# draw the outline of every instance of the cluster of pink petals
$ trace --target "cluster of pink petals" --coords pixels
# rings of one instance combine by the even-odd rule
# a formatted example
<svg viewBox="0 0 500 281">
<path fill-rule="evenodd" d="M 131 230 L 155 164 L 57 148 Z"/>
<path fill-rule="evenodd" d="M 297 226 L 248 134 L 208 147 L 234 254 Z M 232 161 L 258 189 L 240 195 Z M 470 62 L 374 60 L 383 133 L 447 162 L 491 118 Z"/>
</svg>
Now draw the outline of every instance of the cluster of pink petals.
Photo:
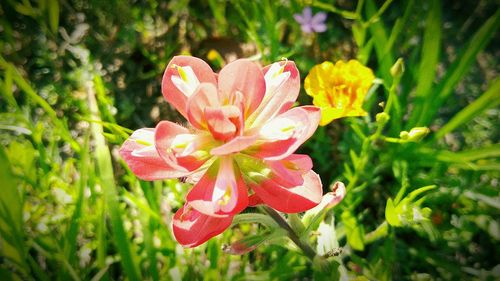
<svg viewBox="0 0 500 281">
<path fill-rule="evenodd" d="M 177 211 L 173 219 L 173 231 L 177 241 L 187 248 L 199 245 L 228 228 L 234 216 L 249 206 L 263 203 L 277 210 L 288 213 L 303 212 L 319 204 L 322 198 L 322 186 L 319 176 L 312 171 L 312 160 L 306 155 L 294 154 L 295 150 L 314 133 L 321 117 L 319 108 L 311 106 L 292 107 L 299 93 L 300 81 L 298 70 L 292 61 L 281 61 L 263 68 L 249 60 L 241 59 L 228 64 L 217 75 L 202 59 L 186 56 L 176 56 L 168 65 L 162 80 L 162 92 L 166 100 L 178 110 L 189 122 L 187 128 L 169 121 L 162 121 L 154 129 L 148 128 L 135 131 L 120 149 L 120 154 L 134 173 L 141 179 L 148 180 L 187 177 L 194 185 L 187 195 L 185 205 Z"/>
</svg>

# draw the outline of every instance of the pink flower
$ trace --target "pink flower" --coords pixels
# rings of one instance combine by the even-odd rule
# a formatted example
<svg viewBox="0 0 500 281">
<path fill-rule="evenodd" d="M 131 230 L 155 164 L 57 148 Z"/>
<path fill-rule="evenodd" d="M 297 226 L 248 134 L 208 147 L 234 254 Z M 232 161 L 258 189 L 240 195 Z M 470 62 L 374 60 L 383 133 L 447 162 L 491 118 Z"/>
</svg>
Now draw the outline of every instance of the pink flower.
<svg viewBox="0 0 500 281">
<path fill-rule="evenodd" d="M 319 176 L 312 171 L 312 160 L 306 155 L 294 154 L 295 150 L 314 133 L 321 117 L 319 108 L 311 106 L 292 107 L 298 95 L 300 87 L 300 77 L 293 61 L 282 61 L 263 68 L 248 60 L 242 59 L 230 63 L 217 74 L 203 61 L 197 58 L 177 55 L 167 66 L 162 83 L 162 92 L 166 100 L 180 112 L 190 123 L 184 127 L 169 121 L 162 121 L 153 129 L 142 129 L 135 131 L 119 151 L 132 171 L 140 178 L 146 180 L 186 177 L 195 185 L 187 195 L 185 206 L 177 211 L 173 220 L 173 229 L 176 239 L 185 247 L 194 247 L 221 233 L 230 225 L 233 217 L 249 206 L 249 193 L 251 194 L 250 203 L 262 202 L 280 211 L 290 213 L 306 211 L 317 205 L 322 199 L 322 186 Z"/>
</svg>

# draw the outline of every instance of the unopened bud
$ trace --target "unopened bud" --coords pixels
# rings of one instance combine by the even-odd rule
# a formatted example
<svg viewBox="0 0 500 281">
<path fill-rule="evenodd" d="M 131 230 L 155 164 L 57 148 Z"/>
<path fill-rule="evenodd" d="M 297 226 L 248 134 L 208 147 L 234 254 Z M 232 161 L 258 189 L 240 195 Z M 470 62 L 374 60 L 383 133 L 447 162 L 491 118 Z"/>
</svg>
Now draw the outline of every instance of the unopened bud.
<svg viewBox="0 0 500 281">
<path fill-rule="evenodd" d="M 376 119 L 377 123 L 381 124 L 385 124 L 389 121 L 390 117 L 387 113 L 383 112 L 376 114 Z"/>
<path fill-rule="evenodd" d="M 400 132 L 400 138 L 411 142 L 418 142 L 422 140 L 430 131 L 429 128 L 425 127 L 415 127 L 411 129 L 410 132 L 404 131 Z"/>
<path fill-rule="evenodd" d="M 394 78 L 399 77 L 403 74 L 405 69 L 404 68 L 404 60 L 401 58 L 400 57 L 392 67 L 391 66 L 390 72 L 391 74 Z"/>
</svg>

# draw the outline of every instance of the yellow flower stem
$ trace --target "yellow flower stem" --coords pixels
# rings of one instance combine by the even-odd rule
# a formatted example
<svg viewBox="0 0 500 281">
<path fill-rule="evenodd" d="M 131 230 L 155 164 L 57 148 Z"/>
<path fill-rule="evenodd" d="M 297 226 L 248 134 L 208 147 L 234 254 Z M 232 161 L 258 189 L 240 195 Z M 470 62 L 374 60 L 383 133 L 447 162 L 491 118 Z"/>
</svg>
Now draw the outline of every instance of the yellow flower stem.
<svg viewBox="0 0 500 281">
<path fill-rule="evenodd" d="M 374 133 L 369 136 L 364 138 L 358 160 L 354 165 L 354 173 L 353 177 L 347 186 L 346 191 L 348 192 L 357 185 L 361 174 L 364 173 L 365 166 L 370 156 L 371 151 L 370 147 L 372 142 L 378 139 L 382 138 L 387 139 L 381 134 L 384 128 L 388 121 L 387 120 L 383 122 L 378 122 L 377 127 Z M 397 112 L 401 109 L 397 97 L 396 93 L 397 87 L 400 81 L 400 77 L 395 77 L 389 90 L 389 95 L 387 104 L 384 109 L 384 113 L 388 114 L 392 106 L 395 106 Z M 351 125 L 352 128 L 355 125 Z"/>
<path fill-rule="evenodd" d="M 385 141 L 385 142 L 396 143 L 407 143 L 408 141 L 397 138 L 389 137 L 382 136 L 381 139 Z"/>
<path fill-rule="evenodd" d="M 389 89 L 388 100 L 386 105 L 384 109 L 384 112 L 392 116 L 391 121 L 392 125 L 396 124 L 396 127 L 392 126 L 391 126 L 394 130 L 399 132 L 401 129 L 401 124 L 395 122 L 399 122 L 401 119 L 401 112 L 402 112 L 398 97 L 397 96 L 397 88 L 400 82 L 401 78 L 401 76 L 395 76 L 392 83 L 391 87 Z M 390 114 L 390 111 L 393 106 L 394 108 L 393 112 L 394 113 Z"/>
</svg>

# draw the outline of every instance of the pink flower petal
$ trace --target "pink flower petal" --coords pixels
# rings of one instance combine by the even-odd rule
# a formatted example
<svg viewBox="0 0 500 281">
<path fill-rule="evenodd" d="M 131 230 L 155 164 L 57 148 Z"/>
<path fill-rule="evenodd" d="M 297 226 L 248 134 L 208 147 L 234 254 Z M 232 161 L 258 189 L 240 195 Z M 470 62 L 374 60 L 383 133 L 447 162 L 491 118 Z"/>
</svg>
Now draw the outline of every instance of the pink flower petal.
<svg viewBox="0 0 500 281">
<path fill-rule="evenodd" d="M 255 149 L 254 155 L 267 160 L 278 160 L 286 158 L 290 155 L 313 134 L 317 127 L 321 116 L 319 108 L 311 106 L 297 107 L 277 116 L 262 127 L 260 131 L 260 140 L 263 143 L 253 148 L 251 146 L 250 150 Z"/>
<path fill-rule="evenodd" d="M 306 211 L 314 207 L 320 203 L 322 198 L 322 186 L 321 181 L 318 175 L 311 170 L 303 175 L 304 180 L 302 185 L 290 188 L 280 185 L 272 180 L 266 180 L 258 184 L 250 184 L 250 186 L 264 203 L 279 211 L 287 213 L 294 213 Z"/>
<path fill-rule="evenodd" d="M 165 99 L 179 111 L 183 116 L 187 118 L 186 106 L 188 98 L 193 94 L 199 83 L 210 83 L 215 85 L 217 84 L 216 77 L 209 65 L 202 60 L 201 59 L 189 56 L 176 56 L 169 63 L 164 73 L 162 81 L 162 92 Z M 191 70 L 196 78 L 194 80 L 189 74 L 186 82 L 180 74 L 178 67 L 190 67 L 185 70 Z M 180 81 L 178 86 L 174 82 L 174 81 Z"/>
<path fill-rule="evenodd" d="M 248 206 L 250 207 L 254 207 L 258 205 L 260 205 L 264 203 L 262 199 L 256 194 L 252 194 L 249 198 Z"/>
<path fill-rule="evenodd" d="M 187 113 L 188 119 L 191 124 L 196 128 L 201 129 L 206 129 L 207 127 L 205 113 L 205 107 L 219 107 L 220 105 L 218 93 L 217 89 L 215 85 L 210 83 L 201 83 L 198 88 L 188 100 Z"/>
<path fill-rule="evenodd" d="M 198 183 L 193 186 L 186 199 L 193 208 L 202 213 L 212 216 L 221 216 L 234 215 L 242 211 L 248 204 L 248 196 L 246 187 L 239 173 L 236 177 L 232 158 L 222 158 L 219 162 L 215 162 L 207 171 Z"/>
<path fill-rule="evenodd" d="M 297 98 L 300 91 L 300 76 L 295 64 L 293 61 L 285 61 L 266 66 L 263 70 L 266 83 L 266 94 L 261 104 L 255 112 L 249 118 L 249 120 L 254 120 L 251 126 L 256 127 L 260 126 L 271 119 L 276 115 L 284 112 L 291 108 Z"/>
<path fill-rule="evenodd" d="M 213 217 L 205 215 L 197 211 L 188 205 L 186 205 L 179 209 L 174 216 L 172 222 L 173 234 L 178 242 L 185 247 L 195 247 L 205 242 L 211 238 L 221 233 L 230 226 L 233 218 L 232 216 L 222 217 Z"/>
<path fill-rule="evenodd" d="M 168 164 L 180 170 L 189 171 L 194 171 L 203 165 L 209 157 L 208 153 L 200 150 L 204 145 L 206 137 L 190 134 L 188 129 L 169 121 L 162 121 L 156 126 L 155 143 L 156 147 L 159 154 Z M 180 137 L 187 137 L 188 139 L 184 141 L 186 143 L 179 145 L 176 143 Z"/>
<path fill-rule="evenodd" d="M 243 96 L 244 108 L 244 116 L 249 116 L 260 104 L 265 94 L 266 87 L 264 77 L 260 67 L 256 64 L 246 59 L 240 59 L 226 65 L 220 72 L 218 78 L 218 88 L 220 93 L 228 100 L 230 104 L 235 104 L 231 102 L 236 98 L 236 93 L 238 92 Z"/>
<path fill-rule="evenodd" d="M 212 134 L 215 139 L 223 141 L 226 141 L 234 137 L 238 133 L 239 129 L 241 112 L 236 106 L 228 105 L 230 106 L 214 107 L 205 107 L 205 115 L 209 130 Z"/>
<path fill-rule="evenodd" d="M 254 144 L 257 139 L 257 136 L 237 136 L 228 142 L 220 146 L 213 148 L 210 152 L 210 154 L 219 156 L 232 154 L 233 153 L 239 152 L 249 147 Z"/>
<path fill-rule="evenodd" d="M 312 169 L 312 161 L 310 157 L 306 155 L 293 154 L 282 160 L 276 161 L 266 161 L 267 165 L 272 169 L 273 175 L 273 180 L 284 187 L 292 187 L 302 185 L 304 181 L 303 175 Z"/>
<path fill-rule="evenodd" d="M 186 171 L 183 169 L 178 169 L 175 166 L 169 165 L 160 157 L 153 144 L 149 146 L 144 144 L 134 136 L 135 134 L 125 141 L 119 151 L 120 154 L 134 174 L 141 179 L 149 181 L 181 177 L 186 175 Z M 154 137 L 154 129 L 150 128 L 146 129 L 142 129 L 140 130 L 149 131 Z"/>
</svg>

